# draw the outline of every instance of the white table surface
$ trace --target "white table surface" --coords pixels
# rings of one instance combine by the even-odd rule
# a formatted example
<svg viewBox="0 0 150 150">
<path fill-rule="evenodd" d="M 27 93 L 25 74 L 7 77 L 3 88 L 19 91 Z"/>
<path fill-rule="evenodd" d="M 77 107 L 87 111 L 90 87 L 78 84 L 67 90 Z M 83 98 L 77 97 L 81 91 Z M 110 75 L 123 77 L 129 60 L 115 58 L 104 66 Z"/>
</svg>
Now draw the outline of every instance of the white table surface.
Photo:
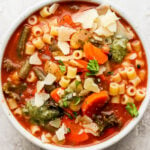
<svg viewBox="0 0 150 150">
<path fill-rule="evenodd" d="M 133 20 L 136 25 L 137 29 L 142 33 L 144 37 L 147 41 L 147 46 L 150 46 L 150 0 L 110 0 L 112 1 L 120 6 L 125 13 Z M 118 143 L 111 147 L 106 150 L 150 150 L 150 104 L 142 120 L 141 121 L 134 129 L 131 133 Z M 0 150 L 39 150 L 41 149 L 32 144 L 19 134 L 16 130 L 11 124 L 6 117 L 1 107 L 0 108 Z M 0 47 L 3 40 L 3 37 L 5 33 L 15 18 L 27 8 L 43 0 L 0 0 Z"/>
</svg>

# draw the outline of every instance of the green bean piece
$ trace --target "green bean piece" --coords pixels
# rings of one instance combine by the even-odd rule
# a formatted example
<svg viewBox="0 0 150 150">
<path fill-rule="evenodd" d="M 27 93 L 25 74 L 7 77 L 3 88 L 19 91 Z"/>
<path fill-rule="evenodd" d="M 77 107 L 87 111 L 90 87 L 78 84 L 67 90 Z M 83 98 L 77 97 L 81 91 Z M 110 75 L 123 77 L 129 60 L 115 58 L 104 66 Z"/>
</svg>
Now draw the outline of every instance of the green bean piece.
<svg viewBox="0 0 150 150">
<path fill-rule="evenodd" d="M 47 93 L 49 93 L 57 87 L 54 85 L 44 85 L 44 88 Z"/>
<path fill-rule="evenodd" d="M 40 68 L 36 67 L 33 68 L 33 69 L 35 73 L 39 80 L 44 80 L 46 75 L 45 74 Z"/>
<path fill-rule="evenodd" d="M 25 79 L 27 76 L 31 68 L 31 64 L 29 64 L 29 59 L 27 59 L 22 66 L 19 72 L 19 76 L 21 79 Z"/>
<path fill-rule="evenodd" d="M 26 25 L 25 25 L 20 35 L 17 47 L 17 54 L 20 59 L 21 57 L 22 59 L 23 55 L 25 49 L 25 45 L 29 35 L 30 31 L 30 27 Z"/>
</svg>

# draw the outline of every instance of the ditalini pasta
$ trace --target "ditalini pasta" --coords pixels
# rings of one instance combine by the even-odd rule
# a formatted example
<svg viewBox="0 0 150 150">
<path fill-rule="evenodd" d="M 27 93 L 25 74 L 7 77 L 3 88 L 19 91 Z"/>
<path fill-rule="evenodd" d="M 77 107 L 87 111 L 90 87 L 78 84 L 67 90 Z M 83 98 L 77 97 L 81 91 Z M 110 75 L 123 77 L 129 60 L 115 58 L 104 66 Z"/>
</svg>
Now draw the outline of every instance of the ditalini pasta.
<svg viewBox="0 0 150 150">
<path fill-rule="evenodd" d="M 145 96 L 145 90 L 143 89 L 138 89 L 136 92 L 135 96 L 135 100 L 138 101 L 144 100 L 143 99 Z"/>
<path fill-rule="evenodd" d="M 73 52 L 73 58 L 76 59 L 82 59 L 83 58 L 83 54 L 82 50 L 77 50 Z"/>
<path fill-rule="evenodd" d="M 134 86 L 130 86 L 129 88 L 128 86 L 126 93 L 127 91 L 127 95 L 132 96 L 134 96 L 136 93 L 136 88 Z"/>
<path fill-rule="evenodd" d="M 38 26 L 33 26 L 32 31 L 33 35 L 36 37 L 42 36 L 43 32 L 41 28 Z"/>
<path fill-rule="evenodd" d="M 134 103 L 134 99 L 131 97 L 125 94 L 125 96 L 124 94 L 121 100 L 121 102 L 124 106 L 125 105 L 129 103 Z"/>
<path fill-rule="evenodd" d="M 30 55 L 32 55 L 35 51 L 35 46 L 31 43 L 26 43 L 25 54 Z"/>
<path fill-rule="evenodd" d="M 121 80 L 121 78 L 120 73 L 117 73 L 111 77 L 113 82 L 120 82 Z"/>
<path fill-rule="evenodd" d="M 34 46 L 38 49 L 42 49 L 44 47 L 44 43 L 41 37 L 40 37 L 33 39 L 33 41 L 32 42 Z"/>
<path fill-rule="evenodd" d="M 100 143 L 119 133 L 133 118 L 138 116 L 138 110 L 146 95 L 148 73 L 147 62 L 142 42 L 128 22 L 125 20 L 110 7 L 90 2 L 67 1 L 45 6 L 25 19 L 13 34 L 9 40 L 3 56 L 1 71 L 2 87 L 4 98 L 10 110 L 19 123 L 31 134 L 46 144 L 51 144 L 63 147 L 70 147 L 70 149 L 81 146 L 85 147 L 99 142 Z M 110 128 L 112 132 L 108 132 Z"/>
<path fill-rule="evenodd" d="M 112 82 L 111 84 L 110 82 L 109 93 L 110 95 L 114 96 L 118 95 L 119 91 L 119 84 L 114 82 Z"/>
<path fill-rule="evenodd" d="M 135 69 L 133 67 L 129 67 L 125 70 L 127 71 L 127 76 L 129 80 L 135 79 L 137 75 Z"/>
<path fill-rule="evenodd" d="M 32 134 L 34 135 L 38 135 L 39 134 L 41 129 L 40 130 L 39 126 L 35 125 L 31 125 L 30 129 Z"/>
<path fill-rule="evenodd" d="M 68 69 L 67 73 L 67 77 L 71 79 L 76 77 L 77 72 L 77 68 L 69 66 Z"/>
<path fill-rule="evenodd" d="M 119 95 L 117 96 L 113 96 L 111 99 L 111 103 L 118 104 L 120 103 L 120 96 Z"/>
<path fill-rule="evenodd" d="M 36 25 L 38 23 L 38 19 L 36 15 L 34 15 L 28 18 L 28 23 L 31 25 Z"/>
</svg>

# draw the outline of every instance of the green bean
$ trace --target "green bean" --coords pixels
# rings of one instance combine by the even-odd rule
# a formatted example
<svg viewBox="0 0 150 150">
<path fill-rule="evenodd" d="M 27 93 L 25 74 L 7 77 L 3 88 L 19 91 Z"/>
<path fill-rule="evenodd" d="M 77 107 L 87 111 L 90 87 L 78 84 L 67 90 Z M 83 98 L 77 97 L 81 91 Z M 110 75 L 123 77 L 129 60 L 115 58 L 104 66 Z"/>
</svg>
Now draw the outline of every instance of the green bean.
<svg viewBox="0 0 150 150">
<path fill-rule="evenodd" d="M 46 75 L 44 73 L 40 68 L 36 67 L 33 68 L 33 69 L 35 73 L 39 80 L 44 80 Z"/>
<path fill-rule="evenodd" d="M 49 93 L 57 87 L 54 85 L 44 85 L 44 88 L 47 93 Z"/>
<path fill-rule="evenodd" d="M 31 68 L 31 64 L 29 64 L 29 59 L 26 59 L 26 60 L 22 66 L 19 72 L 19 76 L 21 79 L 25 79 L 27 76 Z"/>
<path fill-rule="evenodd" d="M 30 32 L 30 27 L 25 25 L 20 35 L 17 47 L 17 54 L 19 58 L 22 58 L 25 48 L 25 45 Z"/>
</svg>

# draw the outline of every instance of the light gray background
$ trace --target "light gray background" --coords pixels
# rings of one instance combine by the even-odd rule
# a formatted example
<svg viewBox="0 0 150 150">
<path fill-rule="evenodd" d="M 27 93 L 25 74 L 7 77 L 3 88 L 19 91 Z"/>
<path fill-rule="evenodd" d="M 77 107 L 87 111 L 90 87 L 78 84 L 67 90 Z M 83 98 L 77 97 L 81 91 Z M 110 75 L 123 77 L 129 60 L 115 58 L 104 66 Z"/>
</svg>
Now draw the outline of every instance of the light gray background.
<svg viewBox="0 0 150 150">
<path fill-rule="evenodd" d="M 147 47 L 150 46 L 150 0 L 110 0 L 112 1 L 120 6 L 125 13 L 133 20 L 136 25 L 136 28 L 141 31 L 144 37 L 147 41 Z M 150 150 L 150 104 L 142 120 L 135 128 L 131 133 L 118 143 L 111 147 L 106 150 Z M 37 147 L 32 144 L 19 134 L 14 128 L 8 120 L 4 114 L 2 109 L 0 106 L 0 150 L 39 150 L 41 149 Z M 0 47 L 3 40 L 3 37 L 5 33 L 9 27 L 11 23 L 15 20 L 17 16 L 21 13 L 27 8 L 43 0 L 0 0 Z"/>
</svg>

